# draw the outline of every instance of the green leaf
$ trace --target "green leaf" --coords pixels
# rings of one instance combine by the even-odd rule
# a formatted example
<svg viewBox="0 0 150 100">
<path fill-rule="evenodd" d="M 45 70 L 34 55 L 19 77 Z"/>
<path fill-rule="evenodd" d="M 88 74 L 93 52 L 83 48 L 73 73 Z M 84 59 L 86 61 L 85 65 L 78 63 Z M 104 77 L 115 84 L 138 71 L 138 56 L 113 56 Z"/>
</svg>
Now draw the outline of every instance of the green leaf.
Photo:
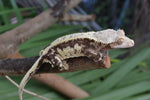
<svg viewBox="0 0 150 100">
<path fill-rule="evenodd" d="M 5 9 L 5 10 L 0 12 L 0 15 L 5 14 L 11 13 L 16 11 L 13 9 Z M 34 7 L 30 7 L 28 8 L 18 8 L 18 12 L 19 10 L 20 12 L 23 11 L 27 11 L 30 10 L 28 11 L 35 10 L 35 8 Z"/>
<path fill-rule="evenodd" d="M 2 14 L 2 18 L 5 24 L 5 25 L 9 24 L 8 16 L 6 14 Z M 0 12 L 4 11 L 5 9 L 4 5 L 3 4 L 2 0 L 0 0 Z"/>
<path fill-rule="evenodd" d="M 116 86 L 119 87 L 125 86 L 129 85 L 142 81 L 150 80 L 149 74 L 150 76 L 150 71 L 146 72 L 136 72 L 136 70 L 134 74 L 131 74 L 131 73 L 123 79 L 122 78 L 122 82 L 121 80 L 120 83 Z"/>
<path fill-rule="evenodd" d="M 150 81 L 145 81 L 147 82 L 142 82 L 129 86 L 115 90 L 107 93 L 101 96 L 98 96 L 91 99 L 92 100 L 120 100 L 127 97 L 132 96 L 136 94 L 142 93 L 143 92 L 150 91 L 150 86 L 149 88 Z"/>
<path fill-rule="evenodd" d="M 123 49 L 115 49 L 113 50 L 109 50 L 109 54 L 111 59 L 118 57 L 118 56 L 127 52 L 127 50 Z"/>
<path fill-rule="evenodd" d="M 22 24 L 23 23 L 18 23 L 16 24 L 10 24 L 4 25 L 0 27 L 0 33 L 1 33 L 14 28 Z"/>
<path fill-rule="evenodd" d="M 23 22 L 23 19 L 21 14 L 19 10 L 18 11 L 18 6 L 16 5 L 16 1 L 14 0 L 10 0 L 11 3 L 15 13 L 16 13 L 16 15 L 18 22 Z"/>
<path fill-rule="evenodd" d="M 92 89 L 91 94 L 96 94 L 103 93 L 109 90 L 110 89 L 111 89 L 123 78 L 134 68 L 142 61 L 148 57 L 150 56 L 150 48 L 147 48 L 143 50 L 136 55 L 130 58 L 123 64 L 122 65 L 120 68 L 106 79 L 104 81 L 101 85 L 97 87 L 93 90 Z"/>
<path fill-rule="evenodd" d="M 131 97 L 123 100 L 150 100 L 150 94 L 143 94 L 145 95 L 141 95 L 133 97 Z"/>
</svg>

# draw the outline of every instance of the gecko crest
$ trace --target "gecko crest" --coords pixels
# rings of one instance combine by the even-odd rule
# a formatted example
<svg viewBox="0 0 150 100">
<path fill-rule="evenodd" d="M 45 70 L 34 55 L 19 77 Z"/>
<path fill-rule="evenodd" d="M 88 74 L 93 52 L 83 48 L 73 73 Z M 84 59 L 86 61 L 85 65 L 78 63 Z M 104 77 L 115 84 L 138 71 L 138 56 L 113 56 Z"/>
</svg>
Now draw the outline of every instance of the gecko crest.
<svg viewBox="0 0 150 100">
<path fill-rule="evenodd" d="M 61 70 L 68 70 L 69 68 L 69 66 L 65 60 L 68 59 L 76 57 L 80 57 L 84 56 L 89 58 L 96 62 L 100 62 L 103 61 L 103 60 L 107 54 L 107 51 L 110 49 L 124 48 L 128 48 L 134 46 L 134 41 L 129 38 L 125 36 L 125 32 L 124 31 L 119 29 L 119 30 L 118 30 L 109 29 L 105 30 L 94 32 L 77 33 L 64 36 L 59 38 L 54 41 L 48 46 L 43 50 L 41 50 L 39 59 L 36 61 L 26 74 L 22 80 L 20 84 L 19 90 L 19 94 L 20 100 L 22 100 L 22 95 L 23 89 L 25 85 L 31 77 L 39 68 L 43 63 L 50 63 L 51 65 L 51 67 L 57 67 Z"/>
</svg>

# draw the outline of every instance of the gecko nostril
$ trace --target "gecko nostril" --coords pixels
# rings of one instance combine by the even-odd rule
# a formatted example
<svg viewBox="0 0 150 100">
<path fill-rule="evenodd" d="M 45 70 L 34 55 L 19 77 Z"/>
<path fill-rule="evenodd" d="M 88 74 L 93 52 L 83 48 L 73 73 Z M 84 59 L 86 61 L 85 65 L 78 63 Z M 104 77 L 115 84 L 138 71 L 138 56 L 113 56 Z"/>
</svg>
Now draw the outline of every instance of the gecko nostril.
<svg viewBox="0 0 150 100">
<path fill-rule="evenodd" d="M 134 41 L 132 39 L 128 45 L 128 46 L 132 47 L 130 46 L 134 46 Z"/>
<path fill-rule="evenodd" d="M 134 45 L 134 41 L 132 39 L 131 44 L 133 47 Z"/>
<path fill-rule="evenodd" d="M 132 43 L 134 46 L 134 41 L 132 39 Z"/>
</svg>

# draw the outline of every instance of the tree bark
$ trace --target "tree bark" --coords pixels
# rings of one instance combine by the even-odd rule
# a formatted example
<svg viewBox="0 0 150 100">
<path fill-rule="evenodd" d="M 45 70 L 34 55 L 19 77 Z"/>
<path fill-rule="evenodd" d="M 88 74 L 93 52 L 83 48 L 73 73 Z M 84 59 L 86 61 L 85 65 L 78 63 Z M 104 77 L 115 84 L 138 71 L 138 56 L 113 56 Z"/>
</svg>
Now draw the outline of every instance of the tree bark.
<svg viewBox="0 0 150 100">
<path fill-rule="evenodd" d="M 109 68 L 110 66 L 110 59 L 108 55 L 105 60 L 100 63 L 96 62 L 93 61 L 93 60 L 86 57 L 81 57 L 69 59 L 66 60 L 69 65 L 69 70 L 60 71 L 58 68 L 52 68 L 50 64 L 46 63 L 42 64 L 42 65 L 39 70 L 38 70 L 36 74 L 45 73 L 56 73 L 69 72 L 83 70 L 96 69 L 105 68 Z M 31 58 L 15 59 L 8 59 L 0 60 L 0 74 L 3 75 L 23 75 L 30 69 L 33 64 L 38 58 L 39 57 L 31 57 Z"/>
</svg>

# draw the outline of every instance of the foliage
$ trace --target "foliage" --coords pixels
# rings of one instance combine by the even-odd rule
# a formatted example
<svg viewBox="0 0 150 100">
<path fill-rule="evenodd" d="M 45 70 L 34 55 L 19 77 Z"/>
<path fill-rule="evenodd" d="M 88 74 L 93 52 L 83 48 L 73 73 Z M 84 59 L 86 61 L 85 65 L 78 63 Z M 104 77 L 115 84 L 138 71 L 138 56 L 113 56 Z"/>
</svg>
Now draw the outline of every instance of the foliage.
<svg viewBox="0 0 150 100">
<path fill-rule="evenodd" d="M 91 97 L 79 99 L 80 100 L 150 100 L 150 85 L 149 87 L 150 81 L 150 67 L 149 69 L 150 63 L 149 64 L 150 54 L 150 48 L 143 48 L 142 50 L 132 56 L 127 56 L 127 57 L 123 59 L 119 59 L 118 56 L 125 54 L 127 54 L 128 50 L 129 49 L 125 49 L 111 50 L 109 53 L 112 60 L 112 64 L 110 69 L 102 69 L 83 71 L 57 74 L 59 75 L 78 86 L 84 90 L 90 93 Z M 86 27 L 78 26 L 67 26 L 55 24 L 55 25 L 40 33 L 31 39 L 22 44 L 19 48 L 22 55 L 26 57 L 37 56 L 39 51 L 49 44 L 50 43 L 55 39 L 61 36 L 72 33 L 77 32 L 81 29 L 83 30 Z M 33 91 L 41 95 L 52 99 L 53 100 L 67 100 L 69 99 L 65 97 L 58 93 L 54 90 L 34 80 L 32 80 L 27 84 L 26 89 Z M 3 77 L 0 77 L 0 100 L 18 100 L 18 89 L 7 80 Z M 3 14 L 0 12 L 2 20 L 1 18 L 0 22 L 6 23 L 5 24 L 1 24 L 0 31 L 1 32 L 11 29 L 21 24 L 18 23 L 13 25 L 6 21 L 7 15 L 9 15 L 8 13 L 16 12 L 20 12 L 23 9 L 26 11 L 28 9 L 21 8 L 14 8 L 19 10 L 13 10 L 3 7 L 3 12 L 8 12 Z M 23 98 L 26 100 L 40 100 L 40 99 L 31 95 L 24 93 Z M 22 76 L 13 76 L 12 78 L 18 83 L 20 83 Z M 18 19 L 22 22 L 24 18 L 18 13 L 17 16 L 19 17 Z M 0 2 L 0 3 L 2 8 L 2 2 Z M 1 30 L 3 29 L 1 27 L 5 28 L 5 30 Z M 14 0 L 11 0 L 11 5 L 13 1 Z M 32 11 L 33 9 L 28 8 Z"/>
<path fill-rule="evenodd" d="M 27 17 L 26 16 L 22 16 L 21 12 L 26 11 L 26 12 L 31 11 L 29 12 L 34 11 L 35 8 L 18 8 L 18 6 L 16 4 L 15 0 L 7 0 L 7 2 L 5 1 L 4 3 L 3 0 L 0 0 L 0 35 L 1 33 L 16 27 L 23 23 L 23 17 Z M 13 18 L 16 18 L 17 22 L 18 23 L 12 23 L 11 19 Z"/>
<path fill-rule="evenodd" d="M 97 17 L 97 20 L 96 21 L 104 28 L 109 28 L 107 27 L 114 28 L 122 28 L 126 30 L 131 26 L 133 20 L 134 14 L 133 14 L 135 9 L 135 5 L 134 5 L 136 1 L 137 0 L 121 0 L 123 1 L 115 0 L 106 0 L 105 2 L 102 0 L 97 0 L 97 3 L 95 5 L 94 15 L 95 13 Z M 124 10 L 123 9 L 124 7 L 128 9 Z M 125 4 L 128 2 L 128 3 L 126 6 Z M 120 25 L 117 24 L 121 23 L 120 24 Z M 120 27 L 117 27 L 118 26 Z"/>
</svg>

